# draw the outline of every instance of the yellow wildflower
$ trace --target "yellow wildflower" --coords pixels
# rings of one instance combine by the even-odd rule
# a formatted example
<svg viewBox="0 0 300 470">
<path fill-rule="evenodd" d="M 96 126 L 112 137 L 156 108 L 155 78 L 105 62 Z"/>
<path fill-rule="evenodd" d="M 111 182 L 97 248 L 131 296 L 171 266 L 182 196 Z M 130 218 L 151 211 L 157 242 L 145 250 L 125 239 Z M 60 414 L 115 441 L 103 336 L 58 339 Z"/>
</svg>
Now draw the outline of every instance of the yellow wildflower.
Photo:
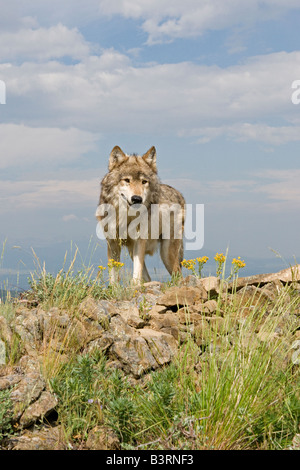
<svg viewBox="0 0 300 470">
<path fill-rule="evenodd" d="M 204 256 L 201 258 L 202 257 L 196 258 L 198 262 L 199 263 L 204 264 L 208 261 L 209 257 L 205 256 Z"/>
<path fill-rule="evenodd" d="M 193 259 L 188 260 L 184 259 L 181 263 L 183 267 L 189 270 L 193 270 L 196 263 L 197 262 Z"/>
<path fill-rule="evenodd" d="M 239 269 L 245 267 L 246 265 L 245 261 L 240 259 L 240 255 L 237 259 L 235 258 L 233 258 L 232 263 L 234 265 Z"/>
<path fill-rule="evenodd" d="M 117 261 L 113 259 L 110 259 L 108 262 L 108 267 L 111 268 L 116 267 L 114 268 L 119 268 L 125 265 L 124 264 L 124 263 Z"/>
<path fill-rule="evenodd" d="M 224 254 L 222 253 L 218 254 L 220 253 L 216 253 L 215 257 L 214 258 L 216 262 L 221 263 L 221 264 L 225 262 L 226 258 Z"/>
</svg>

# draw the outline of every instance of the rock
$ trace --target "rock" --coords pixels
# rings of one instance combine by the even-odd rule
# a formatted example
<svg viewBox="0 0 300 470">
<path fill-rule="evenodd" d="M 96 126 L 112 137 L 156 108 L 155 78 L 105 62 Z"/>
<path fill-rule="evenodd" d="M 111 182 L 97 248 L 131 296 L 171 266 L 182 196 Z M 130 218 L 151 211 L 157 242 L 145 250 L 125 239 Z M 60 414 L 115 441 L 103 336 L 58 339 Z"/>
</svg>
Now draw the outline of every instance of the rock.
<svg viewBox="0 0 300 470">
<path fill-rule="evenodd" d="M 150 320 L 149 323 L 149 327 L 154 329 L 155 330 L 164 332 L 173 336 L 175 340 L 179 341 L 179 322 L 178 315 L 174 315 L 173 311 L 171 314 L 158 314 L 152 315 Z"/>
<path fill-rule="evenodd" d="M 27 408 L 20 418 L 19 422 L 22 427 L 28 427 L 37 421 L 42 419 L 48 415 L 54 409 L 58 402 L 56 397 L 51 393 L 47 391 L 43 391 L 37 400 L 31 405 Z"/>
<path fill-rule="evenodd" d="M 174 339 L 178 342 L 180 337 L 179 328 L 174 326 L 169 326 L 167 327 L 163 327 L 161 328 L 161 332 L 165 333 L 174 337 Z"/>
<path fill-rule="evenodd" d="M 3 316 L 0 316 L 0 339 L 1 339 L 6 343 L 10 344 L 12 340 L 13 335 L 12 330 L 7 321 Z"/>
<path fill-rule="evenodd" d="M 135 315 L 130 315 L 127 319 L 127 324 L 132 327 L 136 329 L 142 328 L 146 325 L 146 321 L 139 316 Z"/>
<path fill-rule="evenodd" d="M 239 290 L 236 294 L 235 297 L 239 307 L 244 306 L 252 306 L 256 307 L 259 306 L 263 306 L 271 302 L 273 298 L 271 294 L 267 290 L 263 290 L 255 286 L 250 285 L 250 286 L 247 285 Z"/>
<path fill-rule="evenodd" d="M 113 317 L 111 321 L 109 331 L 113 336 L 115 341 L 119 339 L 126 338 L 129 336 L 134 336 L 135 334 L 135 329 L 127 324 L 127 323 L 122 316 L 118 315 L 114 317 Z"/>
<path fill-rule="evenodd" d="M 143 286 L 146 290 L 146 292 L 158 296 L 162 293 L 161 292 L 162 283 L 158 281 L 149 281 L 151 282 L 144 283 Z"/>
<path fill-rule="evenodd" d="M 190 275 L 188 276 L 182 280 L 181 285 L 182 286 L 191 287 L 195 287 L 199 289 L 200 291 L 200 298 L 205 301 L 206 299 L 207 301 L 208 297 L 207 291 L 203 285 L 202 279 L 199 278 L 193 275 Z"/>
<path fill-rule="evenodd" d="M 142 328 L 146 323 L 144 319 L 140 317 L 140 312 L 137 306 L 133 304 L 131 303 L 133 302 L 122 302 L 120 307 L 119 305 L 118 309 L 118 313 L 121 318 L 130 326 L 134 328 Z"/>
<path fill-rule="evenodd" d="M 217 304 L 216 300 L 209 300 L 205 302 L 203 306 L 203 312 L 206 313 L 211 314 L 215 313 L 218 309 L 218 302 Z"/>
<path fill-rule="evenodd" d="M 4 390 L 12 387 L 20 382 L 24 376 L 20 374 L 10 374 L 3 377 L 0 377 L 0 390 Z"/>
<path fill-rule="evenodd" d="M 194 304 L 198 300 L 200 300 L 201 296 L 201 290 L 197 288 L 193 287 L 180 287 L 174 286 L 169 289 L 162 295 L 158 299 L 156 304 L 161 305 L 168 307 L 176 307 L 180 308 L 180 307 Z"/>
<path fill-rule="evenodd" d="M 139 331 L 140 336 L 146 340 L 149 347 L 157 363 L 157 364 L 161 366 L 170 362 L 173 357 L 177 354 L 178 348 L 178 343 L 172 335 L 161 332 L 155 331 L 149 328 L 145 328 Z"/>
<path fill-rule="evenodd" d="M 16 318 L 14 328 L 17 333 L 23 341 L 25 349 L 28 354 L 36 354 L 39 349 L 42 339 L 42 331 L 41 331 L 39 318 L 37 315 L 37 309 L 34 309 L 31 311 L 27 309 L 21 309 L 20 313 Z"/>
<path fill-rule="evenodd" d="M 157 314 L 162 314 L 166 312 L 168 308 L 163 305 L 154 305 L 149 311 L 148 313 L 150 317 Z"/>
<path fill-rule="evenodd" d="M 115 339 L 114 335 L 112 333 L 106 332 L 105 333 L 101 335 L 102 336 L 98 338 L 89 342 L 87 346 L 84 350 L 84 353 L 89 353 L 96 349 L 97 349 L 103 352 L 107 352 L 113 343 Z"/>
<path fill-rule="evenodd" d="M 85 330 L 87 335 L 86 342 L 88 343 L 100 337 L 101 337 L 105 330 L 98 322 L 93 321 L 88 318 L 83 318 L 81 322 L 84 327 Z"/>
<path fill-rule="evenodd" d="M 89 432 L 88 437 L 86 443 L 86 448 L 90 450 L 120 450 L 120 442 L 117 436 L 112 429 L 106 426 L 97 426 Z"/>
<path fill-rule="evenodd" d="M 14 419 L 18 420 L 23 413 L 26 408 L 38 398 L 45 387 L 45 382 L 41 375 L 37 372 L 35 373 L 30 373 L 26 374 L 13 390 L 10 395 L 11 400 L 14 402 Z"/>
<path fill-rule="evenodd" d="M 170 313 L 162 314 L 152 314 L 149 322 L 149 326 L 155 330 L 159 330 L 163 328 L 177 327 L 179 322 L 179 320 L 178 315 L 174 315 L 173 311 L 170 315 Z"/>
<path fill-rule="evenodd" d="M 65 442 L 63 429 L 59 426 L 55 426 L 57 427 L 44 428 L 40 430 L 36 430 L 32 431 L 27 430 L 19 436 L 14 436 L 8 440 L 8 449 L 11 450 L 64 450 L 68 447 Z"/>
<path fill-rule="evenodd" d="M 105 301 L 97 301 L 92 297 L 87 297 L 79 306 L 79 313 L 82 315 L 95 322 L 98 322 L 103 328 L 107 329 L 109 323 L 114 310 L 112 306 L 109 302 Z"/>
<path fill-rule="evenodd" d="M 92 297 L 88 297 L 86 298 L 85 298 L 81 304 L 80 304 L 78 309 L 79 313 L 83 315 L 89 319 L 94 321 L 98 321 L 98 317 L 99 311 L 98 306 L 94 298 Z"/>
<path fill-rule="evenodd" d="M 300 340 L 297 340 L 292 343 L 291 349 L 294 351 L 291 358 L 293 364 L 295 365 L 299 365 L 300 363 Z"/>
<path fill-rule="evenodd" d="M 29 356 L 23 356 L 19 362 L 18 370 L 18 374 L 12 374 L 2 378 L 2 384 L 7 388 L 14 385 L 14 387 L 10 394 L 10 397 L 13 402 L 13 410 L 14 420 L 17 421 L 23 413 L 26 408 L 38 399 L 45 387 L 45 381 L 40 372 L 40 364 Z"/>
<path fill-rule="evenodd" d="M 42 314 L 40 320 L 42 324 L 44 341 L 49 344 L 52 350 L 61 353 L 65 353 L 69 351 L 75 351 L 80 349 L 85 346 L 89 336 L 85 329 L 84 324 L 74 317 L 69 315 L 66 311 L 55 308 L 51 308 L 48 312 Z"/>
<path fill-rule="evenodd" d="M 230 289 L 235 288 L 239 289 L 240 288 L 249 285 L 257 286 L 261 286 L 268 283 L 280 281 L 284 284 L 289 283 L 300 281 L 300 265 L 298 264 L 293 266 L 275 273 L 263 274 L 241 278 L 239 278 L 233 282 L 230 283 L 229 286 Z"/>
<path fill-rule="evenodd" d="M 203 278 L 199 280 L 199 283 L 205 290 L 210 296 L 215 296 L 219 294 L 220 290 L 220 280 L 219 278 L 214 276 L 210 276 L 210 277 Z"/>
<path fill-rule="evenodd" d="M 183 308 L 178 311 L 179 315 L 179 322 L 182 324 L 196 324 L 202 321 L 203 318 L 201 314 L 197 313 L 191 313 L 184 308 Z"/>
<path fill-rule="evenodd" d="M 151 352 L 144 338 L 135 336 L 133 337 L 128 336 L 126 339 L 122 339 L 114 342 L 110 349 L 110 356 L 122 363 L 122 367 L 125 372 L 130 373 L 136 378 L 138 378 L 146 372 L 156 369 L 158 365 Z"/>
<path fill-rule="evenodd" d="M 146 282 L 142 285 L 146 288 L 153 287 L 161 287 L 162 283 L 158 281 L 148 281 L 150 282 Z"/>
<path fill-rule="evenodd" d="M 0 340 L 0 366 L 6 364 L 6 346 L 4 341 Z"/>
<path fill-rule="evenodd" d="M 140 313 L 146 313 L 146 314 L 150 311 L 152 307 L 156 305 L 157 298 L 158 298 L 160 294 L 160 290 L 158 294 L 156 294 L 148 293 L 139 295 L 136 299 L 136 306 L 137 306 Z"/>
</svg>

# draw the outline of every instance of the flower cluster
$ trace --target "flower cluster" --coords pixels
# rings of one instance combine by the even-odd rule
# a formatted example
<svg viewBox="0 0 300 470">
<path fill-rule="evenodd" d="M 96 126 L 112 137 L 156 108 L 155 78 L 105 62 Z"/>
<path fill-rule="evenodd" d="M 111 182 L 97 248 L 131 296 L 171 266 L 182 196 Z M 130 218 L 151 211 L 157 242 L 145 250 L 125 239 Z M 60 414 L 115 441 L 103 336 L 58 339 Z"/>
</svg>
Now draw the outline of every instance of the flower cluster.
<svg viewBox="0 0 300 470">
<path fill-rule="evenodd" d="M 192 271 L 194 275 L 201 278 L 201 273 L 203 266 L 208 260 L 209 258 L 206 256 L 202 256 L 204 257 L 199 257 L 195 259 L 192 259 L 188 260 L 184 259 L 181 263 L 183 267 L 187 269 Z M 196 264 L 196 260 L 198 263 L 198 272 L 196 272 L 196 267 L 195 269 Z"/>
<path fill-rule="evenodd" d="M 222 253 L 218 254 L 220 253 L 216 253 L 215 257 L 214 258 L 217 263 L 223 264 L 225 262 L 226 258 L 224 254 Z"/>
<path fill-rule="evenodd" d="M 183 267 L 189 270 L 194 270 L 196 262 L 194 259 L 186 260 L 185 258 L 181 263 Z"/>
<path fill-rule="evenodd" d="M 233 257 L 232 263 L 235 267 L 236 268 L 240 269 L 246 266 L 246 263 L 240 259 L 240 257 L 236 258 L 238 259 L 234 258 Z"/>
<path fill-rule="evenodd" d="M 125 265 L 124 264 L 124 263 L 117 261 L 113 259 L 110 259 L 108 262 L 108 267 L 111 268 L 120 268 Z"/>
<path fill-rule="evenodd" d="M 222 253 L 216 253 L 215 257 L 214 258 L 216 262 L 217 267 L 216 268 L 216 275 L 219 276 L 222 274 L 222 267 L 226 260 L 226 256 Z"/>
<path fill-rule="evenodd" d="M 204 257 L 199 257 L 195 259 L 191 259 L 187 260 L 185 258 L 181 263 L 182 267 L 187 268 L 185 269 L 191 270 L 194 275 L 201 278 L 201 272 L 204 265 L 210 258 L 206 256 L 202 256 Z M 221 276 L 223 270 L 223 266 L 226 261 L 226 256 L 222 253 L 216 253 L 214 259 L 216 262 L 216 275 Z M 231 273 L 228 280 L 232 278 L 236 274 L 237 274 L 240 269 L 246 266 L 246 263 L 239 257 L 237 258 L 233 258 L 232 263 L 232 268 Z M 196 265 L 198 262 L 198 268 L 196 271 Z"/>
<path fill-rule="evenodd" d="M 105 270 L 107 268 L 101 265 L 97 267 L 99 268 L 98 269 L 101 271 Z"/>
</svg>

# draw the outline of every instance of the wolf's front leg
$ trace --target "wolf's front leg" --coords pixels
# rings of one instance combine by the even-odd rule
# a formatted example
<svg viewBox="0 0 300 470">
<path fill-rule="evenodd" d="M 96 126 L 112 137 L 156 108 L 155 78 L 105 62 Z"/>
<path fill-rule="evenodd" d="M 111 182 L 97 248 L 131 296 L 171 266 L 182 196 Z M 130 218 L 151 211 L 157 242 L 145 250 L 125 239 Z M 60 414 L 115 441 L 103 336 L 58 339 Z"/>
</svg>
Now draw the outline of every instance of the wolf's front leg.
<svg viewBox="0 0 300 470">
<path fill-rule="evenodd" d="M 120 244 L 118 240 L 114 240 L 110 239 L 108 240 L 107 241 L 107 248 L 108 262 L 111 258 L 112 259 L 116 261 L 120 261 L 120 256 L 121 248 Z M 110 284 L 113 284 L 119 281 L 117 272 L 115 267 L 111 267 L 109 271 L 109 280 Z"/>
<path fill-rule="evenodd" d="M 142 280 L 143 275 L 144 261 L 145 256 L 146 242 L 147 240 L 142 239 L 138 239 L 135 243 L 133 249 L 133 283 L 138 284 L 140 284 Z"/>
</svg>

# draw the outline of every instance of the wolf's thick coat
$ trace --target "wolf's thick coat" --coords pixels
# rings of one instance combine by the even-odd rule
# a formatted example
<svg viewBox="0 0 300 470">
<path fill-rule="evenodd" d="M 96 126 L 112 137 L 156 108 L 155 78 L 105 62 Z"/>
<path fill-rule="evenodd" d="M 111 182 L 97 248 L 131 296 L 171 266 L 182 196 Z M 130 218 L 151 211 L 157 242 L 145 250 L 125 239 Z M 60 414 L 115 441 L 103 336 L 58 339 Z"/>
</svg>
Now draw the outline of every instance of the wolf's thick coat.
<svg viewBox="0 0 300 470">
<path fill-rule="evenodd" d="M 185 201 L 181 193 L 172 187 L 161 183 L 157 175 L 156 158 L 156 150 L 154 146 L 142 156 L 135 155 L 126 155 L 117 145 L 112 151 L 109 158 L 109 171 L 102 179 L 99 205 L 95 215 L 103 225 L 105 218 L 99 209 L 102 204 L 110 204 L 115 208 L 117 216 L 116 221 L 116 234 L 114 238 L 107 238 L 108 258 L 120 261 L 121 246 L 127 246 L 134 265 L 133 272 L 134 281 L 140 282 L 142 278 L 148 282 L 150 278 L 144 260 L 146 254 L 153 255 L 160 244 L 160 254 L 166 268 L 170 274 L 181 271 L 181 262 L 183 258 L 183 232 L 185 208 Z M 119 228 L 121 224 L 121 217 L 120 204 L 127 213 L 136 204 L 142 204 L 146 209 L 149 222 L 149 231 L 147 239 L 140 238 L 134 239 L 128 235 L 125 239 L 120 237 Z M 152 209 L 155 204 L 159 209 L 158 236 L 154 238 L 150 230 L 153 213 Z M 175 237 L 175 227 L 181 226 L 181 238 Z M 117 281 L 113 269 L 110 278 L 111 282 Z M 169 229 L 170 235 L 166 239 L 164 229 Z M 126 220 L 128 224 L 133 220 L 130 215 Z M 176 213 L 172 211 L 172 207 L 180 208 Z M 166 223 L 169 223 L 169 227 L 165 227 Z"/>
</svg>

